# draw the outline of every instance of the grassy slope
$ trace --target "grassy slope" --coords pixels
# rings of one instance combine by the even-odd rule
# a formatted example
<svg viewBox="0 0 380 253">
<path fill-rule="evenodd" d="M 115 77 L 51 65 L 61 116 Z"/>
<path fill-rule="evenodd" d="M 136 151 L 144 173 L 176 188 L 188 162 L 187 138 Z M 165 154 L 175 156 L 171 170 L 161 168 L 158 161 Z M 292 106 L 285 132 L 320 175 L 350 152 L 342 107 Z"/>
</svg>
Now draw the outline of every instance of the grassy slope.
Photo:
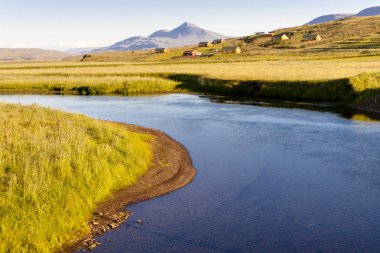
<svg viewBox="0 0 380 253">
<path fill-rule="evenodd" d="M 288 42 L 282 43 L 272 43 L 270 39 L 260 38 L 254 35 L 245 37 L 226 40 L 225 45 L 216 45 L 212 48 L 220 50 L 223 46 L 238 45 L 242 47 L 242 55 L 225 55 L 218 53 L 212 57 L 200 58 L 187 58 L 181 57 L 183 51 L 192 48 L 196 48 L 196 45 L 188 47 L 171 49 L 170 53 L 164 54 L 156 54 L 152 50 L 140 51 L 116 52 L 104 52 L 91 54 L 84 60 L 88 62 L 114 62 L 118 61 L 133 62 L 155 62 L 159 61 L 168 62 L 196 62 L 219 61 L 229 62 L 234 61 L 251 61 L 283 58 L 302 59 L 328 59 L 373 56 L 380 56 L 380 16 L 375 16 L 371 17 L 361 17 L 351 18 L 314 25 L 309 25 L 280 29 L 274 31 L 275 33 L 290 32 L 295 33 Z M 304 34 L 317 33 L 321 35 L 323 39 L 321 42 L 301 42 Z M 82 57 L 71 57 L 66 60 L 79 61 Z M 210 48 L 198 48 L 202 52 L 207 52 Z"/>
<path fill-rule="evenodd" d="M 0 61 L 20 61 L 41 60 L 59 60 L 69 56 L 69 55 L 63 52 L 59 51 L 52 50 L 34 49 L 16 49 L 4 48 L 0 48 Z"/>
<path fill-rule="evenodd" d="M 145 172 L 150 164 L 152 155 L 148 136 L 129 132 L 120 126 L 91 119 L 84 116 L 70 114 L 34 106 L 27 106 L 0 104 L 0 252 L 52 252 L 69 240 L 88 232 L 87 221 L 90 217 L 96 204 L 110 195 L 111 191 L 133 184 L 139 176 Z"/>
</svg>

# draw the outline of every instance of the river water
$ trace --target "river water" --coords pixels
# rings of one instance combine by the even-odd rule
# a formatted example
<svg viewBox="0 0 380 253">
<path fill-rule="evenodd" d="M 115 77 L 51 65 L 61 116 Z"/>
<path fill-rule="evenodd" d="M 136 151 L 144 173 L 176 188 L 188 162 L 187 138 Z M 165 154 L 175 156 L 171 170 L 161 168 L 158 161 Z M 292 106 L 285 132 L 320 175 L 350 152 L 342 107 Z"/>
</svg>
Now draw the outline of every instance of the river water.
<svg viewBox="0 0 380 253">
<path fill-rule="evenodd" d="M 72 112 L 78 112 L 97 118 L 130 123 L 162 130 L 186 146 L 190 153 L 198 173 L 194 181 L 186 187 L 166 196 L 130 206 L 135 215 L 121 227 L 97 239 L 103 244 L 93 252 L 153 252 L 157 253 L 176 252 L 372 252 L 380 252 L 380 123 L 356 121 L 331 113 L 324 113 L 299 109 L 272 108 L 247 105 L 213 103 L 209 99 L 193 95 L 176 94 L 157 96 L 125 97 L 39 96 L 32 95 L 0 96 L 0 101 L 29 104 L 35 103 Z M 143 224 L 137 224 L 136 219 L 141 219 Z"/>
</svg>

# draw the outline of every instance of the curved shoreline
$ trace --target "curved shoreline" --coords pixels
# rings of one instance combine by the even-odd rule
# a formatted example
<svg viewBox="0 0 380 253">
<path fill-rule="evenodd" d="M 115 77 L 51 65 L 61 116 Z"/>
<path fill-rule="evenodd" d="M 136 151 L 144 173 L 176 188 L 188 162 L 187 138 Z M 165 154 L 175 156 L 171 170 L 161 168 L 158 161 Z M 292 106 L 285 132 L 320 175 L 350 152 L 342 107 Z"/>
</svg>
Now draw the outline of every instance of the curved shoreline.
<svg viewBox="0 0 380 253">
<path fill-rule="evenodd" d="M 153 153 L 153 161 L 151 166 L 141 178 L 133 185 L 125 189 L 114 192 L 111 197 L 99 204 L 93 214 L 92 218 L 89 222 L 89 226 L 91 230 L 90 234 L 66 247 L 63 248 L 62 252 L 73 252 L 79 249 L 84 248 L 90 249 L 96 247 L 97 243 L 93 238 L 107 232 L 111 229 L 119 227 L 132 214 L 125 211 L 126 206 L 142 201 L 165 195 L 181 188 L 182 188 L 191 182 L 196 174 L 196 171 L 192 164 L 192 160 L 186 148 L 166 134 L 158 130 L 122 123 L 110 122 L 108 123 L 123 125 L 128 131 L 148 134 L 154 137 L 152 141 Z"/>
</svg>

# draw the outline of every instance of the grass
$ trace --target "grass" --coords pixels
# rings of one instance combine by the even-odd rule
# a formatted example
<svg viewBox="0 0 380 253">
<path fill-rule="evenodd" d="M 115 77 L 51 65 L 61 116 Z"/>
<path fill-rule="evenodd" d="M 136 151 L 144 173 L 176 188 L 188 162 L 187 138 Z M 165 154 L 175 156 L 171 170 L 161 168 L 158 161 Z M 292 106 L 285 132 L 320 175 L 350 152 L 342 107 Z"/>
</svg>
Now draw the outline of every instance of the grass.
<svg viewBox="0 0 380 253">
<path fill-rule="evenodd" d="M 187 90 L 192 91 L 228 95 L 296 100 L 314 100 L 349 101 L 355 98 L 355 94 L 363 92 L 369 89 L 379 89 L 379 84 L 380 62 L 378 57 L 367 57 L 360 60 L 355 59 L 333 60 L 286 60 L 224 63 L 184 63 L 180 64 L 164 63 L 62 63 L 9 64 L 0 64 L 0 92 L 53 92 L 86 95 L 107 95 L 111 94 L 128 95 L 147 93 L 177 92 Z"/>
<path fill-rule="evenodd" d="M 115 66 L 114 64 L 108 65 L 96 65 L 92 67 L 88 67 L 87 63 L 65 63 L 69 66 L 66 68 L 59 62 L 59 68 L 54 68 L 55 62 L 49 65 L 31 64 L 18 65 L 12 68 L 8 65 L 4 65 L 0 64 L 0 81 L 10 83 L 19 79 L 28 77 L 35 80 L 46 78 L 77 77 L 81 79 L 92 78 L 123 77 L 127 78 L 132 75 L 137 76 L 147 76 L 147 74 L 155 74 L 157 78 L 160 74 L 167 73 L 174 74 L 195 74 L 215 78 L 232 80 L 236 79 L 241 80 L 327 80 L 351 77 L 366 72 L 380 72 L 380 57 L 367 57 L 367 58 L 339 60 L 308 60 L 286 59 L 280 58 L 276 60 L 266 61 L 261 60 L 250 62 L 212 63 L 184 63 L 180 64 L 174 63 L 126 63 Z"/>
<path fill-rule="evenodd" d="M 35 105 L 31 106 L 0 104 L 0 248 L 0 252 L 51 252 L 59 249 L 62 245 L 88 232 L 87 222 L 91 216 L 96 204 L 108 197 L 112 191 L 131 185 L 145 172 L 151 163 L 152 153 L 149 142 L 150 136 L 129 132 L 121 126 L 88 118 L 84 116 L 66 113 L 43 108 Z"/>
<path fill-rule="evenodd" d="M 39 74 L 31 75 L 26 74 L 24 75 L 0 74 L 0 91 L 26 91 L 49 92 L 69 93 L 83 95 L 107 95 L 111 94 L 124 95 L 129 95 L 145 93 L 175 92 L 176 82 L 158 77 L 122 76 L 114 75 L 100 75 L 96 76 L 92 75 L 47 75 Z"/>
</svg>

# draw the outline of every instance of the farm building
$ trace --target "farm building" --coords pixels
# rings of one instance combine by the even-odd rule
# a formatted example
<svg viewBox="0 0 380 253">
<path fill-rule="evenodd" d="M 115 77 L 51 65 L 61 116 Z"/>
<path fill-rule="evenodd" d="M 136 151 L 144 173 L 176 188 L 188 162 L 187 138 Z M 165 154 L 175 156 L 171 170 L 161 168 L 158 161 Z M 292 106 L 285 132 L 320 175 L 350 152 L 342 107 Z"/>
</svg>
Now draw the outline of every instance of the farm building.
<svg viewBox="0 0 380 253">
<path fill-rule="evenodd" d="M 170 51 L 166 48 L 156 48 L 155 51 L 157 53 L 166 53 Z"/>
<path fill-rule="evenodd" d="M 183 52 L 183 56 L 197 56 L 198 55 L 198 51 L 196 50 L 187 50 Z"/>
<path fill-rule="evenodd" d="M 197 45 L 200 47 L 212 47 L 212 43 L 210 42 L 201 42 Z"/>
<path fill-rule="evenodd" d="M 272 37 L 272 40 L 275 41 L 284 41 L 289 40 L 289 36 L 287 34 L 281 33 L 283 34 L 279 34 Z"/>
<path fill-rule="evenodd" d="M 276 35 L 273 33 L 262 33 L 264 34 L 260 34 L 259 37 L 262 38 L 271 38 Z"/>
<path fill-rule="evenodd" d="M 224 39 L 215 39 L 213 42 L 213 44 L 220 44 L 224 43 Z"/>
<path fill-rule="evenodd" d="M 304 35 L 302 41 L 321 41 L 322 39 L 322 37 L 318 34 L 307 34 L 309 35 Z"/>
<path fill-rule="evenodd" d="M 223 53 L 226 54 L 240 54 L 241 52 L 241 48 L 237 46 L 233 47 L 224 47 L 223 49 Z"/>
</svg>

